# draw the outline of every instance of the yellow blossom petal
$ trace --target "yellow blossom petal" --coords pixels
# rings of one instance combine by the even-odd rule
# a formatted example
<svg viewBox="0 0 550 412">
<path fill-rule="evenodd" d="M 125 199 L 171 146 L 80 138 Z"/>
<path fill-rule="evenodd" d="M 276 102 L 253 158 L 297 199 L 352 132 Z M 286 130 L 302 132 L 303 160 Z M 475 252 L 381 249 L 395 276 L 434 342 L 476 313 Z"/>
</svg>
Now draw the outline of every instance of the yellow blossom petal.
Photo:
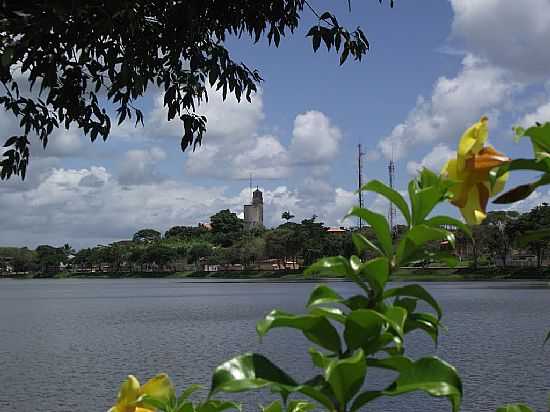
<svg viewBox="0 0 550 412">
<path fill-rule="evenodd" d="M 477 187 L 475 186 L 469 190 L 466 203 L 464 207 L 460 208 L 460 211 L 466 222 L 471 225 L 476 225 L 481 223 L 485 219 L 486 215 L 480 203 L 480 195 Z"/>
<path fill-rule="evenodd" d="M 491 192 L 491 196 L 494 196 L 499 193 L 503 191 L 509 176 L 509 173 L 504 173 L 503 175 L 499 176 L 496 180 L 494 185 L 492 188 Z"/>
<path fill-rule="evenodd" d="M 135 412 L 136 408 L 135 403 L 138 398 L 140 394 L 140 384 L 138 380 L 135 376 L 129 375 L 127 379 L 122 383 L 118 394 L 117 401 L 116 405 L 111 408 L 110 412 Z"/>
<path fill-rule="evenodd" d="M 462 136 L 459 143 L 458 152 L 458 159 L 460 160 L 472 155 L 479 153 L 487 140 L 488 136 L 488 118 L 484 116 L 476 123 L 466 130 L 466 131 Z"/>
<path fill-rule="evenodd" d="M 446 162 L 441 172 L 441 174 L 447 177 L 452 180 L 458 180 L 457 161 L 456 159 L 451 159 Z"/>
<path fill-rule="evenodd" d="M 140 394 L 143 395 L 145 394 L 153 397 L 158 399 L 167 401 L 174 395 L 175 391 L 174 387 L 170 379 L 167 374 L 161 373 L 152 378 L 146 383 L 141 387 Z"/>
</svg>

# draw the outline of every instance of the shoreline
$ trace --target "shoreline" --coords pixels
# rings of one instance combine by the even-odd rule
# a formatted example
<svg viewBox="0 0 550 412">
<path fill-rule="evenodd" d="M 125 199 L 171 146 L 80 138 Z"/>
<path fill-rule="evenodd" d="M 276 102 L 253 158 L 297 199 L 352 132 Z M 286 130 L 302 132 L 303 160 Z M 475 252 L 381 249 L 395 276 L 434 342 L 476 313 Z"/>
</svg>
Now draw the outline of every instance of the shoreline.
<svg viewBox="0 0 550 412">
<path fill-rule="evenodd" d="M 94 279 L 103 280 L 108 279 L 112 280 L 165 279 L 177 280 L 181 283 L 305 283 L 332 282 L 351 282 L 345 277 L 304 277 L 301 273 L 283 274 L 277 274 L 269 273 L 264 275 L 256 273 L 246 276 L 234 276 L 236 272 L 221 272 L 217 274 L 191 273 L 128 273 L 123 275 L 110 273 L 100 274 L 93 276 L 78 274 L 73 275 L 61 274 L 53 274 L 49 276 L 1 276 L 0 280 L 67 280 L 74 279 L 81 280 Z M 475 271 L 462 268 L 460 270 L 448 269 L 425 270 L 403 271 L 397 273 L 389 280 L 395 282 L 443 282 L 447 283 L 460 282 L 520 282 L 545 281 L 550 282 L 550 274 L 546 269 L 540 270 L 535 269 L 515 271 L 509 269 L 489 270 L 479 270 Z"/>
</svg>

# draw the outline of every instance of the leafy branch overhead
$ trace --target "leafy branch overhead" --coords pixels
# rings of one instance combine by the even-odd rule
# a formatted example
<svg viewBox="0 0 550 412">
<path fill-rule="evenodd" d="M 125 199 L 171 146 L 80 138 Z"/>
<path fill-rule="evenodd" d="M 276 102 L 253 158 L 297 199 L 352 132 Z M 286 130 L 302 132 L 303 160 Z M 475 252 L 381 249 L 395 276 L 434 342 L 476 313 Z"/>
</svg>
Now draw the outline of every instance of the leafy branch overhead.
<svg viewBox="0 0 550 412">
<path fill-rule="evenodd" d="M 142 124 L 145 118 L 136 103 L 150 87 L 159 87 L 163 92 L 168 121 L 177 117 L 183 124 L 182 150 L 200 145 L 206 130 L 207 118 L 197 114 L 197 106 L 208 99 L 207 85 L 220 89 L 225 100 L 229 92 L 239 101 L 244 97 L 249 101 L 262 79 L 258 71 L 232 59 L 225 43 L 228 38 L 248 36 L 255 44 L 263 38 L 278 47 L 282 38 L 294 34 L 305 11 L 313 13 L 319 20 L 309 33 L 316 51 L 322 39 L 329 50 L 333 47 L 339 52 L 341 65 L 350 56 L 359 61 L 370 48 L 366 36 L 360 28 L 349 32 L 330 11 L 320 14 L 305 0 L 195 0 L 159 1 L 95 0 L 25 1 L 5 0 L 0 6 L 0 30 L 3 34 L 0 44 L 0 105 L 18 119 L 21 131 L 19 136 L 7 136 L 6 151 L 0 164 L 0 178 L 5 179 L 15 174 L 24 178 L 29 159 L 29 136 L 37 136 L 44 148 L 55 129 L 78 127 L 93 141 L 100 137 L 106 141 L 112 126 L 111 112 L 115 112 L 118 125 L 129 119 Z"/>
</svg>

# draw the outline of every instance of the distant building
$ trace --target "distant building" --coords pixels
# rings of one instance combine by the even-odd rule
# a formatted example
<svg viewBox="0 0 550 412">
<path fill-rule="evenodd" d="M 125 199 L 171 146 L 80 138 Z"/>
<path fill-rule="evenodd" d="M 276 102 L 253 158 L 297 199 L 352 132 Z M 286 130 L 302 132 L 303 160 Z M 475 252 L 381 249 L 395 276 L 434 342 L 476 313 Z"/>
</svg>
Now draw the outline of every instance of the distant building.
<svg viewBox="0 0 550 412">
<path fill-rule="evenodd" d="M 253 193 L 252 204 L 244 205 L 244 221 L 245 229 L 250 229 L 256 227 L 263 227 L 263 196 L 262 192 L 257 188 Z"/>
<path fill-rule="evenodd" d="M 348 231 L 343 227 L 330 227 L 327 229 L 327 233 L 338 235 L 343 235 Z"/>
</svg>

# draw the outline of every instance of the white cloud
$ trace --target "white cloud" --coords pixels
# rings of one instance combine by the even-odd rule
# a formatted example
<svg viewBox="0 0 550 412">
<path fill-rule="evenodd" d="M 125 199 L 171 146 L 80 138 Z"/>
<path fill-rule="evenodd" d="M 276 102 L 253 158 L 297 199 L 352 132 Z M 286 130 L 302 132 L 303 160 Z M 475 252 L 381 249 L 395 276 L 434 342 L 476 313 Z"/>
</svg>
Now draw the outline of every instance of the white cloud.
<svg viewBox="0 0 550 412">
<path fill-rule="evenodd" d="M 357 203 L 357 196 L 355 193 L 339 187 L 332 187 L 328 185 L 323 185 L 322 187 L 318 186 L 319 192 L 311 191 L 304 189 L 304 187 L 291 189 L 286 186 L 280 186 L 272 190 L 268 190 L 264 192 L 264 199 L 266 222 L 268 225 L 273 226 L 281 224 L 281 214 L 285 211 L 289 211 L 294 215 L 297 222 L 316 215 L 318 221 L 323 222 L 328 226 L 351 225 L 355 223 L 351 221 L 343 221 L 344 216 L 353 205 Z"/>
<path fill-rule="evenodd" d="M 315 164 L 332 161 L 338 152 L 339 148 L 339 144 L 342 138 L 342 134 L 338 128 L 332 125 L 330 119 L 324 114 L 318 111 L 309 111 L 295 117 L 293 135 L 290 147 L 290 150 L 297 162 L 308 164 Z"/>
<path fill-rule="evenodd" d="M 160 181 L 156 168 L 157 163 L 165 159 L 167 154 L 160 147 L 153 147 L 149 149 L 135 149 L 127 151 L 120 164 L 119 175 L 119 180 L 122 184 L 133 185 Z"/>
<path fill-rule="evenodd" d="M 550 37 L 550 2 L 546 0 L 450 0 L 454 14 L 452 31 L 453 37 L 463 40 L 470 51 L 488 59 L 494 64 L 511 70 L 520 75 L 540 77 L 547 77 L 550 61 L 550 53 L 548 53 L 548 41 Z"/>
<path fill-rule="evenodd" d="M 550 121 L 550 101 L 540 106 L 533 112 L 524 115 L 522 119 L 518 122 L 520 126 L 527 127 L 533 126 L 536 122 L 543 123 Z"/>
<path fill-rule="evenodd" d="M 384 138 L 378 145 L 385 156 L 399 158 L 404 156 L 415 146 L 437 142 L 444 142 L 457 141 L 464 129 L 476 121 L 483 115 L 488 114 L 494 123 L 500 111 L 516 91 L 520 89 L 520 84 L 511 80 L 506 71 L 490 64 L 472 55 L 468 55 L 463 59 L 461 72 L 454 78 L 441 77 L 436 81 L 431 98 L 427 100 L 420 95 L 416 104 L 407 117 L 405 121 L 395 126 L 390 135 Z"/>
<path fill-rule="evenodd" d="M 174 225 L 193 225 L 206 221 L 217 211 L 227 208 L 238 214 L 242 213 L 243 205 L 250 202 L 250 189 L 244 188 L 236 195 L 227 194 L 227 187 L 206 187 L 173 180 L 164 180 L 151 184 L 125 184 L 103 167 L 92 166 L 88 168 L 76 169 L 53 168 L 39 176 L 38 183 L 32 186 L 21 185 L 13 188 L 0 187 L 0 219 L 2 226 L 0 233 L 0 244 L 35 246 L 41 244 L 59 245 L 67 242 L 78 248 L 130 238 L 138 229 L 149 227 L 164 231 Z M 330 225 L 351 224 L 355 222 L 340 221 L 347 211 L 356 201 L 356 194 L 339 187 L 333 187 L 325 182 L 307 179 L 305 185 L 291 188 L 285 185 L 264 189 L 265 222 L 268 227 L 281 224 L 280 216 L 283 211 L 289 210 L 296 215 L 296 221 L 318 214 L 318 220 Z M 155 150 L 150 149 L 147 154 L 154 157 Z M 157 158 L 164 156 L 159 152 Z"/>
<path fill-rule="evenodd" d="M 381 154 L 379 150 L 368 150 L 365 155 L 365 159 L 368 161 L 376 161 L 380 159 L 381 158 Z"/>
<path fill-rule="evenodd" d="M 415 175 L 424 167 L 436 172 L 439 172 L 447 161 L 455 155 L 455 152 L 447 146 L 443 144 L 437 144 L 420 162 L 414 161 L 409 161 L 407 164 L 407 170 L 410 175 Z"/>
<path fill-rule="evenodd" d="M 219 136 L 216 141 L 211 141 L 189 154 L 184 166 L 186 173 L 196 176 L 205 176 L 223 179 L 248 179 L 251 175 L 257 179 L 277 179 L 286 178 L 293 174 L 296 168 L 307 166 L 309 175 L 321 176 L 326 174 L 330 168 L 331 163 L 338 152 L 339 146 L 342 136 L 338 128 L 332 125 L 330 119 L 323 113 L 316 111 L 309 111 L 296 116 L 294 124 L 293 134 L 289 148 L 284 146 L 278 137 L 273 135 L 260 135 L 257 130 L 250 130 L 249 135 L 236 139 Z"/>
<path fill-rule="evenodd" d="M 66 130 L 64 129 L 57 129 L 48 139 L 48 143 L 45 150 L 38 139 L 31 140 L 31 156 L 44 157 L 55 157 L 59 158 L 80 156 L 86 154 L 83 149 L 83 144 L 80 131 L 75 129 Z M 88 144 L 92 144 L 89 141 Z"/>
<path fill-rule="evenodd" d="M 181 182 L 165 181 L 156 184 L 127 186 L 123 185 L 103 167 L 91 167 L 86 169 L 54 169 L 42 176 L 40 183 L 36 187 L 28 188 L 21 187 L 16 191 L 2 191 L 1 199 L 0 218 L 2 229 L 0 233 L 0 244 L 14 244 L 34 246 L 41 243 L 61 244 L 67 241 L 77 247 L 105 243 L 128 238 L 137 230 L 144 227 L 151 227 L 165 230 L 171 226 L 184 224 L 195 225 L 227 205 L 224 187 L 209 188 L 189 185 Z"/>
</svg>

